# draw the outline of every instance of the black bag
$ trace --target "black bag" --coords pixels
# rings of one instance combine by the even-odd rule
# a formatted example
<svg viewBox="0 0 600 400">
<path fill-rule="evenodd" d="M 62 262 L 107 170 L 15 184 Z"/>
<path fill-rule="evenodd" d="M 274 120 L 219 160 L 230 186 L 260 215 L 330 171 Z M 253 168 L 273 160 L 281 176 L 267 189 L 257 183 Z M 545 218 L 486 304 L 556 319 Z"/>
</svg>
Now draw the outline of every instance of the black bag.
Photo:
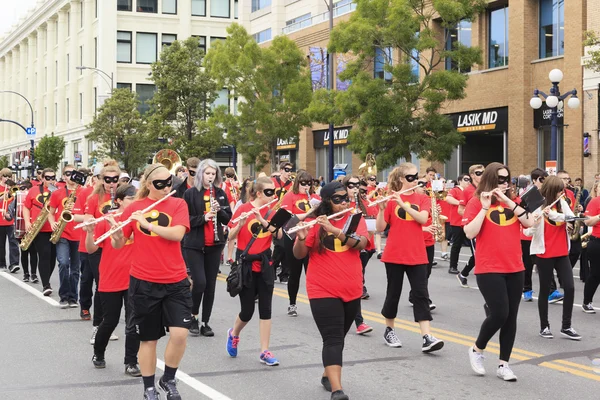
<svg viewBox="0 0 600 400">
<path fill-rule="evenodd" d="M 242 264 L 236 261 L 230 265 L 231 267 L 230 272 L 226 279 L 226 285 L 227 291 L 231 297 L 235 297 L 242 291 L 243 285 Z"/>
</svg>

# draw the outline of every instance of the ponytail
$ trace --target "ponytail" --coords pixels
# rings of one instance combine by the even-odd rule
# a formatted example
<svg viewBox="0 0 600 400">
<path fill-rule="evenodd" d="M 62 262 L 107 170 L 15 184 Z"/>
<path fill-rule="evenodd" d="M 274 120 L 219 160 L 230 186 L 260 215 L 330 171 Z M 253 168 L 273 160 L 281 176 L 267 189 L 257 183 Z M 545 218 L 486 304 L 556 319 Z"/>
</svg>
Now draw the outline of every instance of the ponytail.
<svg viewBox="0 0 600 400">
<path fill-rule="evenodd" d="M 147 166 L 142 177 L 140 181 L 139 189 L 136 195 L 136 200 L 141 200 L 146 198 L 149 194 L 149 190 L 147 186 L 147 183 L 154 174 L 156 170 L 160 169 L 162 167 L 166 169 L 166 166 L 160 163 L 155 163 Z"/>
</svg>

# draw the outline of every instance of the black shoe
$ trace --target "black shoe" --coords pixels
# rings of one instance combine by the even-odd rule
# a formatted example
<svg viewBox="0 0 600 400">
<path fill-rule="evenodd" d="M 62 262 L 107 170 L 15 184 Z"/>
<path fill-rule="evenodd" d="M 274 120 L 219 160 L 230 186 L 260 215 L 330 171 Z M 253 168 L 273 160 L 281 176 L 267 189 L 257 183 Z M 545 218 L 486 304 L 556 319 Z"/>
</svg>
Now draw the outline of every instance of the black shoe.
<svg viewBox="0 0 600 400">
<path fill-rule="evenodd" d="M 68 302 L 69 308 L 78 308 L 79 306 L 76 300 L 69 300 Z"/>
<path fill-rule="evenodd" d="M 428 334 L 423 336 L 423 339 L 422 352 L 427 353 L 433 352 L 439 350 L 444 347 L 444 343 L 443 341 L 436 338 L 432 335 Z"/>
<path fill-rule="evenodd" d="M 331 392 L 332 390 L 331 384 L 328 378 L 329 377 L 323 376 L 322 375 L 321 382 L 322 385 L 326 391 Z"/>
<path fill-rule="evenodd" d="M 34 283 L 35 284 L 39 283 L 39 280 L 36 274 L 32 274 L 31 277 L 31 283 Z"/>
<path fill-rule="evenodd" d="M 191 336 L 198 336 L 200 335 L 200 331 L 198 319 L 194 317 L 193 316 L 191 323 L 191 325 L 189 329 L 189 332 Z"/>
<path fill-rule="evenodd" d="M 59 305 L 61 309 L 67 309 L 69 306 L 69 304 L 67 300 L 60 300 Z"/>
<path fill-rule="evenodd" d="M 93 362 L 95 368 L 100 369 L 105 368 L 106 366 L 106 364 L 105 359 L 100 359 L 95 354 L 92 358 L 92 362 Z"/>
<path fill-rule="evenodd" d="M 214 335 L 214 333 L 210 326 L 206 323 L 204 325 L 200 327 L 200 333 L 202 336 L 209 337 L 213 337 Z"/>
<path fill-rule="evenodd" d="M 176 380 L 174 379 L 167 381 L 163 380 L 163 376 L 159 381 L 159 387 L 165 392 L 167 396 L 167 400 L 181 400 L 181 397 L 178 391 L 176 384 Z"/>
<path fill-rule="evenodd" d="M 432 264 L 432 266 L 436 266 L 439 264 L 435 261 L 433 261 Z"/>
<path fill-rule="evenodd" d="M 49 286 L 48 286 L 44 288 L 42 294 L 43 292 L 43 295 L 47 297 L 51 295 L 53 292 L 52 288 Z"/>
<path fill-rule="evenodd" d="M 381 252 L 377 254 L 377 259 L 380 260 L 381 260 L 382 256 L 382 252 Z"/>
<path fill-rule="evenodd" d="M 83 310 L 83 308 L 80 312 L 80 318 L 83 320 L 91 320 L 91 315 L 89 311 L 90 310 Z"/>
<path fill-rule="evenodd" d="M 349 400 L 349 398 L 342 390 L 338 390 L 338 391 L 333 392 L 331 396 L 331 400 Z"/>
<path fill-rule="evenodd" d="M 568 328 L 566 329 L 561 329 L 561 334 L 572 340 L 580 340 L 583 338 L 572 328 Z"/>
<path fill-rule="evenodd" d="M 155 387 L 150 387 L 152 388 L 146 388 L 144 392 L 144 395 L 143 400 L 160 400 L 160 396 L 158 392 Z"/>
<path fill-rule="evenodd" d="M 24 274 L 23 278 L 22 279 L 23 282 L 30 282 L 30 275 L 28 274 Z"/>
<path fill-rule="evenodd" d="M 141 371 L 138 364 L 132 363 L 134 364 L 130 364 L 126 365 L 125 370 L 125 374 L 126 374 L 133 377 L 138 377 L 142 376 Z"/>
<path fill-rule="evenodd" d="M 456 268 L 449 268 L 448 273 L 451 274 L 455 274 L 455 275 L 459 273 L 458 269 Z"/>
<path fill-rule="evenodd" d="M 11 265 L 9 268 L 9 272 L 11 273 L 15 273 L 19 271 L 20 270 L 20 266 L 18 265 Z"/>
<path fill-rule="evenodd" d="M 370 296 L 368 292 L 366 287 L 364 285 L 363 288 L 363 292 L 361 296 L 361 299 L 365 299 L 363 300 L 369 299 Z"/>
<path fill-rule="evenodd" d="M 468 288 L 468 280 L 466 277 L 459 273 L 457 276 L 457 280 L 458 280 L 460 285 L 464 288 Z"/>
</svg>

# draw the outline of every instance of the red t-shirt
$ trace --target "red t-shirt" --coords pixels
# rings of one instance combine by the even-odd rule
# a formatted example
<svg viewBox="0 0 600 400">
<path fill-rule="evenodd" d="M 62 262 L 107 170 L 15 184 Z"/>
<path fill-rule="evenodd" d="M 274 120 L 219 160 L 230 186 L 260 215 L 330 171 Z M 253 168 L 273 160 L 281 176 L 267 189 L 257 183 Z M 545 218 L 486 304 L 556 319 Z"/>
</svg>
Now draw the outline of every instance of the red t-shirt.
<svg viewBox="0 0 600 400">
<path fill-rule="evenodd" d="M 86 202 L 85 213 L 93 216 L 93 218 L 98 218 L 107 213 L 111 208 L 111 197 L 109 193 L 105 193 L 102 197 L 102 201 L 99 201 L 100 195 L 98 194 L 90 196 Z"/>
<path fill-rule="evenodd" d="M 156 283 L 175 283 L 187 278 L 186 266 L 182 256 L 180 242 L 165 239 L 152 232 L 141 229 L 140 224 L 134 221 L 123 228 L 124 237 L 130 238 L 132 234 L 135 245 L 132 252 L 131 275 L 138 279 Z M 187 203 L 182 199 L 171 197 L 157 205 L 144 215 L 147 221 L 155 225 L 167 227 L 182 226 L 186 227 L 186 233 L 190 231 L 190 223 Z M 136 201 L 126 208 L 120 219 L 124 220 L 128 219 L 134 211 L 142 210 L 153 204 L 155 200 L 145 198 Z"/>
<path fill-rule="evenodd" d="M 570 207 L 572 211 L 576 211 L 574 210 L 575 204 L 575 198 L 573 192 L 569 189 L 565 189 L 566 199 L 565 199 L 567 203 Z"/>
<path fill-rule="evenodd" d="M 302 214 L 310 211 L 311 207 L 309 200 L 308 194 L 296 194 L 290 191 L 291 192 L 286 193 L 284 197 L 282 202 L 281 207 L 285 209 L 293 214 Z"/>
<path fill-rule="evenodd" d="M 360 257 L 360 251 L 353 248 L 347 244 L 342 246 L 341 241 L 332 234 L 327 235 L 324 240 L 324 250 L 320 253 L 319 234 L 321 229 L 318 225 L 309 230 L 305 243 L 309 250 L 309 263 L 306 278 L 307 295 L 309 299 L 326 298 L 339 298 L 345 302 L 351 301 L 361 297 L 363 284 L 362 267 Z M 339 220 L 330 220 L 333 226 L 342 229 L 350 215 L 346 214 Z M 362 218 L 356 232 L 358 236 L 367 236 L 366 222 Z M 350 243 L 354 244 L 354 240 L 350 239 Z"/>
<path fill-rule="evenodd" d="M 205 222 L 204 227 L 204 234 L 205 246 L 214 246 L 215 242 L 214 241 L 214 223 L 212 219 L 209 221 Z M 203 194 L 204 206 L 205 210 L 204 215 L 209 212 L 211 207 L 210 202 L 210 191 L 207 189 L 205 189 Z"/>
<path fill-rule="evenodd" d="M 520 222 L 512 210 L 502 203 L 497 203 L 490 207 L 483 222 L 479 233 L 476 237 L 476 253 L 475 274 L 492 273 L 512 273 L 524 271 L 520 238 Z M 463 218 L 464 225 L 470 223 L 477 215 L 483 206 L 477 197 L 473 197 L 467 205 Z"/>
<path fill-rule="evenodd" d="M 451 211 L 451 207 L 446 201 L 442 200 L 437 200 L 436 203 L 440 206 L 441 210 L 441 215 L 448 217 L 447 218 L 444 222 L 449 223 L 450 221 Z"/>
<path fill-rule="evenodd" d="M 9 188 L 6 186 L 0 186 L 0 209 L 3 210 L 8 211 L 8 208 L 11 202 L 14 201 L 14 196 L 11 197 L 5 201 L 4 198 L 5 192 L 10 192 Z M 3 213 L 0 213 L 0 226 L 11 226 L 14 222 L 13 220 L 9 221 L 5 220 L 4 215 Z M 7 197 L 10 194 L 6 193 Z"/>
<path fill-rule="evenodd" d="M 448 214 L 449 220 L 451 226 L 462 226 L 462 216 L 458 213 L 458 209 L 459 205 L 451 205 L 446 202 L 446 203 L 450 209 L 449 216 Z M 459 187 L 455 187 L 450 190 L 448 194 L 453 198 L 458 201 L 461 206 L 465 206 L 463 195 L 463 190 Z"/>
<path fill-rule="evenodd" d="M 64 205 L 72 191 L 67 191 L 65 186 L 53 192 L 50 198 L 49 203 L 50 207 L 56 208 L 55 217 L 56 222 L 60 222 L 60 217 L 64 209 Z M 71 221 L 72 222 L 67 223 L 65 228 L 61 237 L 71 241 L 79 241 L 79 235 L 74 228 L 75 224 Z M 77 198 L 80 194 L 82 189 L 78 187 L 75 192 Z"/>
<path fill-rule="evenodd" d="M 384 219 L 390 226 L 387 242 L 381 259 L 383 262 L 413 266 L 427 264 L 428 261 L 422 229 L 422 225 L 415 221 L 397 202 L 392 200 L 388 202 L 384 212 Z M 412 208 L 418 211 L 425 211 L 430 212 L 431 202 L 429 197 L 422 194 L 414 193 L 410 195 L 402 195 L 401 198 L 406 203 L 410 203 Z"/>
<path fill-rule="evenodd" d="M 85 215 L 85 208 L 88 198 L 93 191 L 93 186 L 89 186 L 81 189 L 81 191 L 78 195 L 73 210 L 73 215 Z M 80 228 L 78 233 L 79 237 L 79 252 L 83 253 L 87 253 L 87 250 L 85 246 L 86 234 L 85 229 Z"/>
<path fill-rule="evenodd" d="M 569 252 L 568 245 L 568 237 L 566 231 L 566 222 L 557 222 L 549 220 L 547 217 L 543 217 L 544 229 L 545 254 L 538 254 L 535 256 L 542 258 L 550 258 L 568 256 Z M 558 207 L 554 206 L 551 208 L 556 211 Z"/>
<path fill-rule="evenodd" d="M 251 215 L 251 216 L 247 218 L 244 225 L 240 229 L 237 236 L 237 248 L 243 252 L 255 232 L 260 232 L 248 252 L 248 254 L 259 254 L 270 248 L 272 241 L 272 234 L 267 230 L 263 230 L 263 227 L 259 221 Z M 231 219 L 232 222 L 243 213 L 253 210 L 256 207 L 250 202 L 239 205 Z M 252 265 L 252 272 L 261 272 L 261 261 L 254 261 Z M 270 208 L 266 207 L 259 211 L 264 219 L 269 209 Z M 231 222 L 229 224 L 230 228 L 236 225 Z M 274 215 L 273 211 L 270 215 Z"/>
<path fill-rule="evenodd" d="M 363 217 L 369 217 L 371 217 L 367 219 L 375 219 L 378 213 L 379 209 L 377 205 L 369 207 L 367 205 L 369 201 L 362 199 L 362 202 L 365 207 L 367 214 L 366 216 L 363 213 Z M 375 249 L 374 236 L 374 232 L 370 232 L 368 235 L 368 242 L 365 248 L 366 251 L 370 251 Z M 355 208 L 356 204 L 353 200 L 350 204 L 350 208 Z"/>
<path fill-rule="evenodd" d="M 594 217 L 600 214 L 600 197 L 594 197 L 589 203 L 587 207 L 585 212 L 585 216 Z M 592 227 L 592 236 L 597 237 L 595 238 L 600 238 L 600 222 Z"/>
<path fill-rule="evenodd" d="M 25 199 L 24 206 L 30 210 L 31 224 L 36 220 L 45 204 L 48 200 L 51 194 L 48 189 L 41 185 L 38 185 L 33 187 L 29 190 L 26 198 Z M 52 232 L 52 230 L 49 222 L 47 221 L 41 228 L 40 232 Z"/>
<path fill-rule="evenodd" d="M 234 190 L 232 190 L 232 185 L 229 181 L 225 181 L 223 185 L 223 189 L 226 194 L 228 200 L 228 204 L 232 203 L 233 201 L 234 205 L 238 200 L 239 196 L 239 190 L 236 186 L 235 191 L 235 197 L 234 194 Z"/>
<path fill-rule="evenodd" d="M 432 234 L 431 233 L 427 231 L 423 231 L 423 235 L 426 248 L 435 245 L 435 240 Z M 432 222 L 431 214 L 428 219 L 426 224 L 422 227 L 427 227 L 431 226 Z M 442 229 L 444 229 L 443 226 Z"/>
<path fill-rule="evenodd" d="M 275 193 L 278 199 L 280 199 L 291 189 L 292 185 L 292 181 L 290 180 L 286 181 L 285 183 L 281 181 L 280 177 L 273 177 L 272 180 L 275 186 Z"/>
<path fill-rule="evenodd" d="M 133 240 L 129 239 L 123 248 L 119 249 L 114 249 L 110 239 L 106 239 L 98 245 L 103 249 L 99 266 L 99 272 L 100 276 L 98 290 L 101 292 L 117 292 L 129 289 L 130 273 L 130 268 L 132 260 L 133 245 Z M 110 229 L 110 224 L 105 220 L 97 224 L 94 231 L 94 239 L 96 239 L 105 233 Z M 120 217 L 116 217 L 116 221 L 120 221 Z"/>
</svg>

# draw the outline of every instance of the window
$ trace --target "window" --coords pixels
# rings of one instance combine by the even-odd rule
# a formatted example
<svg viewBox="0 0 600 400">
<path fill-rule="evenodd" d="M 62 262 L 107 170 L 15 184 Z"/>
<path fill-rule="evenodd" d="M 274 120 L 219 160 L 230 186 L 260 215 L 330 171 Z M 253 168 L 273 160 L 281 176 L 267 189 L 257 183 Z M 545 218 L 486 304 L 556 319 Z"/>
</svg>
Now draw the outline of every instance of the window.
<svg viewBox="0 0 600 400">
<path fill-rule="evenodd" d="M 85 10 L 85 2 L 83 1 L 79 4 L 81 4 L 80 19 L 80 27 L 82 27 L 84 26 Z"/>
<path fill-rule="evenodd" d="M 80 60 L 78 65 L 81 66 L 83 66 L 84 65 L 83 60 L 83 46 L 79 46 L 79 60 Z M 84 74 L 83 73 L 83 70 L 80 70 L 80 75 Z"/>
<path fill-rule="evenodd" d="M 545 165 L 545 161 L 554 161 L 551 156 L 551 126 L 542 126 L 538 128 L 538 159 L 539 165 Z M 564 165 L 564 130 L 563 126 L 559 126 L 557 130 L 557 147 L 556 160 L 558 169 L 562 169 Z"/>
<path fill-rule="evenodd" d="M 218 92 L 218 96 L 214 103 L 211 105 L 211 109 L 224 105 L 227 106 L 227 113 L 229 113 L 229 93 L 228 89 L 222 89 Z"/>
<path fill-rule="evenodd" d="M 211 17 L 230 18 L 230 0 L 211 0 L 210 5 Z"/>
<path fill-rule="evenodd" d="M 98 0 L 94 0 L 94 9 L 95 11 L 94 16 L 97 20 L 98 16 Z"/>
<path fill-rule="evenodd" d="M 126 88 L 130 90 L 131 92 L 132 88 L 132 84 L 130 83 L 117 83 L 117 87 L 118 89 L 122 88 Z"/>
<path fill-rule="evenodd" d="M 117 34 L 117 62 L 127 63 L 131 63 L 132 53 L 132 32 L 118 31 Z"/>
<path fill-rule="evenodd" d="M 46 128 L 48 124 L 47 117 L 48 119 L 48 112 L 47 107 L 44 107 L 44 127 Z"/>
<path fill-rule="evenodd" d="M 540 58 L 543 58 L 564 55 L 564 0 L 540 0 L 540 23 L 539 44 Z"/>
<path fill-rule="evenodd" d="M 97 115 L 97 88 L 95 87 L 93 88 L 94 104 L 94 115 Z"/>
<path fill-rule="evenodd" d="M 66 100 L 66 122 L 68 125 L 69 121 L 69 114 L 70 102 L 68 97 Z"/>
<path fill-rule="evenodd" d="M 98 68 L 98 40 L 96 36 L 94 39 L 94 67 Z"/>
<path fill-rule="evenodd" d="M 137 0 L 137 12 L 156 13 L 157 13 L 158 5 L 158 0 Z"/>
<path fill-rule="evenodd" d="M 55 87 L 58 87 L 58 76 L 59 72 L 58 67 L 58 60 L 56 60 L 55 63 Z"/>
<path fill-rule="evenodd" d="M 384 79 L 389 82 L 393 81 L 392 80 L 392 73 L 385 70 L 385 65 L 393 65 L 392 54 L 392 47 L 381 48 L 377 47 L 375 52 L 374 69 L 374 78 Z"/>
<path fill-rule="evenodd" d="M 206 16 L 206 0 L 192 0 L 192 15 L 195 16 Z"/>
<path fill-rule="evenodd" d="M 136 91 L 138 95 L 140 103 L 138 109 L 141 114 L 145 114 L 149 110 L 150 106 L 147 101 L 153 97 L 155 90 L 155 85 L 151 84 L 136 84 Z"/>
<path fill-rule="evenodd" d="M 257 43 L 261 43 L 266 41 L 271 40 L 271 28 L 269 28 L 265 30 L 257 33 L 253 35 L 253 37 L 256 42 Z"/>
<path fill-rule="evenodd" d="M 55 27 L 55 44 L 58 45 L 59 39 L 58 20 L 57 22 L 56 20 Z"/>
<path fill-rule="evenodd" d="M 69 82 L 70 80 L 70 57 L 68 53 L 66 56 L 66 81 Z"/>
<path fill-rule="evenodd" d="M 177 35 L 175 34 L 162 34 L 162 38 L 161 47 L 164 46 L 170 46 L 173 42 L 177 40 Z"/>
<path fill-rule="evenodd" d="M 56 101 L 54 104 L 54 122 L 55 128 L 58 124 L 58 107 Z"/>
<path fill-rule="evenodd" d="M 252 0 L 251 7 L 251 12 L 254 12 L 269 6 L 271 5 L 271 0 Z"/>
<path fill-rule="evenodd" d="M 117 0 L 117 10 L 120 11 L 132 11 L 132 0 Z"/>
<path fill-rule="evenodd" d="M 136 38 L 136 63 L 149 64 L 156 61 L 157 55 L 157 33 L 137 33 Z"/>
<path fill-rule="evenodd" d="M 70 37 L 70 12 L 67 12 L 67 37 Z"/>
<path fill-rule="evenodd" d="M 312 22 L 311 19 L 311 13 L 308 13 L 290 20 L 286 21 L 286 26 L 294 25 L 294 29 L 299 29 L 310 26 Z"/>
<path fill-rule="evenodd" d="M 206 37 L 204 36 L 191 35 L 194 37 L 198 38 L 199 40 L 199 46 L 206 54 Z"/>
<path fill-rule="evenodd" d="M 83 93 L 79 93 L 79 119 L 82 120 L 83 120 Z"/>
<path fill-rule="evenodd" d="M 449 29 L 446 30 L 446 50 L 452 50 L 455 48 L 455 44 L 459 43 L 467 47 L 471 47 L 471 22 L 464 20 L 459 22 L 455 28 Z M 449 56 L 446 60 L 446 70 L 457 70 L 460 72 L 466 73 L 470 72 L 470 67 L 466 68 L 462 68 L 458 65 L 452 61 L 452 60 Z"/>
<path fill-rule="evenodd" d="M 234 0 L 234 19 L 238 19 L 238 12 L 239 2 L 238 0 Z"/>
<path fill-rule="evenodd" d="M 419 81 L 420 72 L 419 57 L 420 55 L 418 50 L 416 49 L 412 49 L 411 51 L 411 55 L 409 58 L 409 62 L 411 66 L 411 71 L 412 77 L 411 82 L 414 83 L 418 83 Z"/>
<path fill-rule="evenodd" d="M 506 6 L 495 10 L 491 10 L 489 14 L 489 41 L 488 45 L 489 59 L 489 68 L 508 66 L 508 37 L 508 6 Z"/>
<path fill-rule="evenodd" d="M 219 41 L 224 41 L 227 39 L 224 37 L 212 37 L 211 35 L 210 40 L 210 44 L 212 48 L 213 44 Z"/>
<path fill-rule="evenodd" d="M 165 14 L 177 14 L 177 0 L 163 0 L 162 7 L 162 13 Z"/>
</svg>

